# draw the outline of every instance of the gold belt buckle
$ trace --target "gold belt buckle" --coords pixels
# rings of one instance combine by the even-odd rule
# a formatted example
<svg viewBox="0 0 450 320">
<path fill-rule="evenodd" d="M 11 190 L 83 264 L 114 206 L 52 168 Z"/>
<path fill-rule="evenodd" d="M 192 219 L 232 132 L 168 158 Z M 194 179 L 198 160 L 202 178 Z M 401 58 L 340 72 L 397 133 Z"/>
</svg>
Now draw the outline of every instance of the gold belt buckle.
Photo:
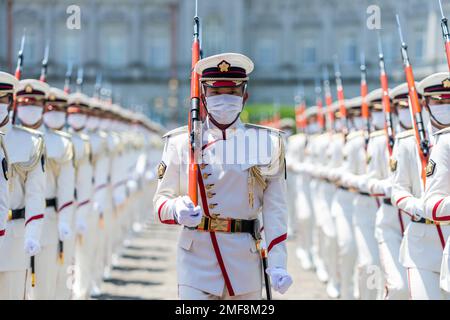
<svg viewBox="0 0 450 320">
<path fill-rule="evenodd" d="M 431 220 L 426 218 L 425 221 L 426 224 L 429 225 L 435 224 L 435 222 Z"/>
<path fill-rule="evenodd" d="M 12 219 L 12 211 L 10 208 L 8 211 L 8 221 L 11 221 Z"/>
<path fill-rule="evenodd" d="M 211 231 L 224 232 L 229 232 L 230 230 L 230 221 L 227 219 L 217 219 L 219 218 L 211 219 L 210 217 L 209 224 L 209 228 Z"/>
</svg>

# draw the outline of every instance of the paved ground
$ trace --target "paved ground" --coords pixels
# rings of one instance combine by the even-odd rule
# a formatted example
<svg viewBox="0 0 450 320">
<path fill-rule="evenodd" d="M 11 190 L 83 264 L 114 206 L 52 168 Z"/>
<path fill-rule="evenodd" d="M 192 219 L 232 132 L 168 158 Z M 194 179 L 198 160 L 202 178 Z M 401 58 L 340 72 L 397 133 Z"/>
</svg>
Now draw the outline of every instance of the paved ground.
<svg viewBox="0 0 450 320">
<path fill-rule="evenodd" d="M 134 233 L 130 240 L 126 243 L 114 268 L 109 279 L 105 280 L 101 287 L 103 293 L 96 299 L 177 299 L 176 270 L 176 244 L 178 233 L 178 227 L 149 223 L 142 231 Z M 274 299 L 327 299 L 325 292 L 325 285 L 319 282 L 314 273 L 304 271 L 300 268 L 299 263 L 295 255 L 294 243 L 292 239 L 288 243 L 289 256 L 288 270 L 294 279 L 294 284 L 284 296 L 274 293 Z"/>
</svg>

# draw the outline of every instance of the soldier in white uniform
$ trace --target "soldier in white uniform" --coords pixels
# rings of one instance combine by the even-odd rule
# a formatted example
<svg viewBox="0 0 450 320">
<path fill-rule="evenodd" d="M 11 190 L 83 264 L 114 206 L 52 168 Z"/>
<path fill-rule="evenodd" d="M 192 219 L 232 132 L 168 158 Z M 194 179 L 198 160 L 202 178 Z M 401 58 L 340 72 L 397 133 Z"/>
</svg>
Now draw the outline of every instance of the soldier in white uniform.
<svg viewBox="0 0 450 320">
<path fill-rule="evenodd" d="M 41 237 L 45 207 L 45 145 L 42 135 L 37 131 L 9 123 L 5 125 L 7 132 L 4 140 L 11 167 L 8 179 L 10 195 L 10 209 L 3 242 L 0 249 L 0 299 L 26 299 L 26 290 L 34 281 L 35 273 L 30 268 L 35 255 L 39 253 L 41 246 Z M 16 90 L 17 116 L 23 123 L 32 123 L 36 118 L 40 119 L 48 87 L 43 83 L 35 83 L 32 85 L 22 86 L 18 84 Z"/>
<path fill-rule="evenodd" d="M 297 257 L 300 261 L 301 266 L 304 270 L 308 270 L 312 268 L 312 228 L 314 219 L 313 214 L 313 210 L 311 201 L 310 182 L 311 179 L 305 168 L 307 161 L 306 147 L 308 143 L 308 135 L 304 127 L 301 132 L 289 137 L 289 149 L 286 155 L 286 165 L 288 170 L 292 170 L 297 176 L 297 193 L 296 204 L 298 229 L 297 233 L 298 239 L 298 244 L 296 252 Z"/>
<path fill-rule="evenodd" d="M 203 126 L 202 163 L 198 165 L 199 172 L 198 179 L 201 202 L 196 208 L 187 194 L 188 164 L 188 134 L 185 126 L 165 134 L 166 142 L 162 161 L 159 166 L 159 183 L 154 199 L 156 215 L 161 223 L 182 225 L 177 255 L 178 286 L 180 299 L 260 299 L 262 286 L 261 260 L 251 234 L 258 228 L 255 224 L 260 211 L 263 217 L 265 238 L 268 248 L 269 269 L 265 270 L 270 276 L 273 289 L 283 294 L 293 282 L 286 269 L 287 207 L 283 141 L 279 132 L 273 129 L 244 124 L 240 121 L 239 116 L 247 97 L 246 86 L 248 75 L 253 69 L 253 62 L 248 58 L 240 54 L 229 53 L 212 56 L 199 61 L 194 70 L 201 75 L 204 100 L 208 114 Z M 227 148 L 233 148 L 237 142 L 242 143 L 247 134 L 258 134 L 270 144 L 271 156 L 258 158 L 254 150 L 249 151 L 250 160 L 226 163 L 213 157 Z M 248 143 L 250 149 L 257 147 L 258 143 Z M 245 153 L 244 149 L 238 147 L 237 151 Z"/>
<path fill-rule="evenodd" d="M 65 111 L 58 114 L 54 110 L 56 103 L 55 88 L 50 97 L 50 87 L 46 84 L 34 79 L 21 80 L 18 87 L 29 88 L 36 88 L 45 87 L 47 100 L 43 106 L 36 105 L 34 101 L 41 94 L 33 92 L 17 95 L 19 106 L 18 112 L 28 111 L 22 108 L 31 107 L 30 115 L 25 117 L 22 121 L 22 125 L 28 128 L 36 129 L 43 134 L 46 150 L 47 160 L 45 164 L 46 188 L 45 186 L 46 207 L 43 222 L 43 232 L 41 238 L 41 252 L 35 257 L 36 277 L 37 285 L 30 292 L 30 298 L 47 300 L 55 298 L 58 269 L 58 265 L 62 260 L 63 248 L 60 243 L 65 241 L 71 235 L 70 224 L 73 207 L 73 182 L 74 176 L 72 159 L 73 155 L 73 149 L 69 134 L 56 130 L 62 128 L 65 122 Z M 43 111 L 50 111 L 47 116 L 43 117 Z M 54 126 L 49 128 L 48 124 Z M 51 105 L 55 101 L 55 106 Z"/>
<path fill-rule="evenodd" d="M 347 107 L 352 119 L 352 126 L 354 129 L 347 137 L 347 156 L 348 170 L 343 174 L 342 179 L 354 194 L 353 205 L 353 224 L 358 256 L 357 262 L 358 286 L 360 298 L 364 300 L 372 300 L 382 296 L 380 292 L 382 289 L 379 281 L 379 256 L 377 244 L 374 234 L 376 214 L 378 207 L 376 199 L 371 197 L 366 187 L 361 188 L 361 181 L 364 182 L 366 176 L 369 157 L 366 152 L 366 132 L 367 125 L 361 115 L 361 107 L 362 101 L 361 96 L 353 99 L 348 103 Z"/>
<path fill-rule="evenodd" d="M 72 287 L 70 283 L 73 272 L 74 264 L 73 259 L 74 255 L 76 234 L 75 229 L 75 215 L 74 217 L 75 203 L 74 195 L 75 187 L 74 148 L 71 135 L 63 131 L 66 123 L 66 114 L 68 94 L 57 88 L 50 88 L 50 89 L 43 117 L 43 121 L 46 127 L 44 130 L 44 136 L 47 148 L 47 170 L 46 201 L 48 205 L 47 210 L 52 221 L 56 216 L 58 227 L 58 246 L 57 251 L 58 259 L 58 265 L 56 273 L 56 283 L 52 299 L 70 300 Z M 48 263 L 54 263 L 55 257 L 55 253 L 50 253 Z M 54 245 L 54 235 L 52 232 L 52 245 Z M 50 279 L 54 275 L 48 275 Z"/>
<path fill-rule="evenodd" d="M 442 73 L 428 80 L 430 80 L 426 87 L 435 87 L 436 91 L 425 93 L 426 107 L 430 115 L 430 120 L 439 131 L 434 134 L 435 138 L 435 143 L 433 147 L 427 169 L 427 181 L 424 198 L 425 205 L 424 216 L 429 219 L 442 226 L 448 226 L 450 219 L 450 116 L 450 91 L 448 87 L 442 86 L 442 81 L 450 81 L 449 79 L 442 80 Z M 440 270 L 440 286 L 448 295 L 450 292 L 450 267 L 449 262 L 450 238 L 447 237 Z"/>
<path fill-rule="evenodd" d="M 8 156 L 4 140 L 5 135 L 10 127 L 9 124 L 10 121 L 9 112 L 12 106 L 13 100 L 13 95 L 16 89 L 18 82 L 15 77 L 5 72 L 0 72 L 0 157 L 2 165 L 2 170 L 3 174 L 0 175 L 0 246 L 1 248 L 6 232 L 6 226 L 8 218 L 9 206 L 9 192 L 8 187 L 9 165 Z"/>
<path fill-rule="evenodd" d="M 89 99 L 89 106 L 85 128 L 82 132 L 88 135 L 91 147 L 91 162 L 93 173 L 93 186 L 92 209 L 88 224 L 89 225 L 87 238 L 93 240 L 90 252 L 91 268 L 90 272 L 92 280 L 91 281 L 92 295 L 98 295 L 106 260 L 104 256 L 105 252 L 105 237 L 104 218 L 107 207 L 107 191 L 109 175 L 109 156 L 107 148 L 107 134 L 99 129 L 101 108 L 101 102 L 96 98 Z"/>
<path fill-rule="evenodd" d="M 354 132 L 357 129 L 352 126 L 350 119 L 344 119 L 338 109 L 338 105 L 334 105 L 337 120 L 336 123 L 336 131 L 342 135 L 336 135 L 333 145 L 331 157 L 334 169 L 330 169 L 328 179 L 336 183 L 337 189 L 332 201 L 331 212 L 335 218 L 338 249 L 338 260 L 340 280 L 340 294 L 341 298 L 346 300 L 354 298 L 354 281 L 353 277 L 357 255 L 353 225 L 353 205 L 354 195 L 343 178 L 344 173 L 348 172 L 352 172 L 353 168 L 349 160 L 349 155 L 351 151 L 352 140 L 356 137 Z M 352 107 L 350 100 L 344 100 L 346 107 Z M 349 133 L 347 139 L 344 135 L 348 129 Z"/>
<path fill-rule="evenodd" d="M 67 121 L 70 126 L 70 132 L 72 136 L 72 142 L 74 146 L 75 180 L 75 198 L 76 202 L 75 221 L 77 236 L 77 241 L 75 249 L 75 267 L 74 271 L 75 281 L 73 291 L 73 295 L 75 299 L 87 299 L 90 292 L 92 276 L 92 251 L 95 244 L 95 235 L 93 231 L 97 226 L 98 218 L 92 211 L 93 183 L 93 177 L 94 175 L 91 162 L 91 147 L 89 136 L 82 132 L 86 124 L 89 107 L 89 98 L 81 93 L 74 93 L 69 95 L 67 113 Z"/>
<path fill-rule="evenodd" d="M 416 273 L 424 276 L 419 279 L 425 282 L 426 291 L 421 294 L 429 295 L 431 299 L 449 299 L 448 286 L 448 248 L 445 243 L 450 235 L 448 200 L 448 187 L 449 183 L 448 174 L 449 169 L 448 144 L 449 109 L 450 95 L 450 80 L 447 72 L 433 74 L 420 81 L 418 91 L 423 95 L 424 114 L 428 121 L 429 134 L 432 145 L 431 152 L 426 169 L 426 187 L 423 199 L 424 203 L 421 214 L 421 221 L 425 220 L 425 239 L 421 239 L 426 253 L 423 258 L 428 260 L 429 268 L 420 272 L 412 272 L 411 281 L 418 280 L 413 278 Z M 413 282 L 410 286 L 412 290 L 417 291 L 421 290 L 422 286 Z"/>
<path fill-rule="evenodd" d="M 375 130 L 371 134 L 367 153 L 369 158 L 367 177 L 362 183 L 362 188 L 368 191 L 371 195 L 375 197 L 380 205 L 377 214 L 375 232 L 375 236 L 378 242 L 381 266 L 384 274 L 385 284 L 384 299 L 396 300 L 408 298 L 406 271 L 398 260 L 401 241 L 403 237 L 404 230 L 408 223 L 408 219 L 396 208 L 391 204 L 392 176 L 392 169 L 389 165 L 390 156 L 388 146 L 389 142 L 386 130 L 382 129 L 385 124 L 382 102 L 383 91 L 380 88 L 371 92 L 367 97 L 368 102 L 374 110 L 372 112 L 372 123 Z M 406 84 L 402 84 L 391 91 L 391 98 L 393 102 L 390 107 L 395 111 L 395 105 L 406 102 L 408 91 Z M 395 133 L 400 133 L 399 125 Z M 394 128 L 398 126 L 393 123 Z"/>
<path fill-rule="evenodd" d="M 444 230 L 425 217 L 423 199 L 424 187 L 421 176 L 422 170 L 414 130 L 407 130 L 397 135 L 397 139 L 391 164 L 395 167 L 391 199 L 393 204 L 411 217 L 411 222 L 406 228 L 400 250 L 400 261 L 407 271 L 410 299 L 442 299 L 442 293 L 439 287 L 439 276 L 442 253 L 445 243 L 441 237 Z M 406 106 L 398 105 L 399 123 L 405 128 L 413 128 L 413 119 L 410 111 Z M 423 93 L 429 79 L 427 78 L 420 82 L 417 88 L 418 93 Z M 422 112 L 428 129 L 430 124 L 426 116 L 426 112 Z M 428 133 L 432 130 L 427 130 L 430 143 L 433 144 L 433 136 Z M 448 73 L 442 73 L 442 79 L 447 77 Z"/>
</svg>

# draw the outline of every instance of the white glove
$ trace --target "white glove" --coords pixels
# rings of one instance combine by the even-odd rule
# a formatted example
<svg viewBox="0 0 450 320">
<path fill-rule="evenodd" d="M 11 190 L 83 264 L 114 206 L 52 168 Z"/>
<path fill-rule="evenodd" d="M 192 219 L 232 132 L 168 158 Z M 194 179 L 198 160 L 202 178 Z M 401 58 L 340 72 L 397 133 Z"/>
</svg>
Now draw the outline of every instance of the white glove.
<svg viewBox="0 0 450 320">
<path fill-rule="evenodd" d="M 76 221 L 76 230 L 78 234 L 83 235 L 86 233 L 87 229 L 87 224 L 85 220 L 85 219 L 79 217 Z"/>
<path fill-rule="evenodd" d="M 291 277 L 287 272 L 285 269 L 279 267 L 271 268 L 270 267 L 266 269 L 266 273 L 270 276 L 271 280 L 271 284 L 274 290 L 282 294 L 284 294 L 292 284 L 294 282 L 293 281 Z"/>
<path fill-rule="evenodd" d="M 411 205 L 411 210 L 410 214 L 412 214 L 414 218 L 414 219 L 418 220 L 424 217 L 424 204 L 422 200 L 418 198 L 411 198 L 406 201 L 408 201 L 408 205 Z"/>
<path fill-rule="evenodd" d="M 39 242 L 34 240 L 34 239 L 29 238 L 25 238 L 25 243 L 24 247 L 25 251 L 29 256 L 33 256 L 37 254 L 40 250 L 40 246 Z"/>
<path fill-rule="evenodd" d="M 59 239 L 62 241 L 64 241 L 68 239 L 71 235 L 71 229 L 69 225 L 65 223 L 60 222 L 58 227 L 59 231 Z"/>
<path fill-rule="evenodd" d="M 392 189 L 392 181 L 385 181 L 382 186 L 385 196 L 389 198 L 391 197 Z"/>
<path fill-rule="evenodd" d="M 175 217 L 179 224 L 184 225 L 188 227 L 196 227 L 201 221 L 202 217 L 201 210 L 200 206 L 195 207 L 192 201 L 189 196 L 184 196 L 176 199 L 174 206 L 175 206 Z"/>
<path fill-rule="evenodd" d="M 122 193 L 121 192 L 117 194 L 114 194 L 113 199 L 114 200 L 114 204 L 116 207 L 119 206 L 125 202 L 126 198 L 126 196 Z"/>
</svg>

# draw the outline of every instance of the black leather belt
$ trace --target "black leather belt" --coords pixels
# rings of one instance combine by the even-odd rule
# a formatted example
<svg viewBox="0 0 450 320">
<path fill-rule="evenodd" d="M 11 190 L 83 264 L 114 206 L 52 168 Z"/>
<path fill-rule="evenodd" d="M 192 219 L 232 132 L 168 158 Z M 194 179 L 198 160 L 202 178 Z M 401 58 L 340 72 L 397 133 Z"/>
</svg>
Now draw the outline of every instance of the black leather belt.
<svg viewBox="0 0 450 320">
<path fill-rule="evenodd" d="M 438 223 L 437 223 L 432 220 L 422 217 L 421 219 L 417 220 L 416 220 L 412 218 L 411 221 L 417 223 L 425 224 L 429 224 L 433 225 L 436 224 L 440 224 Z"/>
<path fill-rule="evenodd" d="M 8 215 L 8 220 L 14 220 L 21 219 L 25 219 L 25 208 L 20 208 L 22 209 L 17 209 L 9 210 Z"/>
<path fill-rule="evenodd" d="M 346 191 L 349 191 L 349 188 L 341 185 L 339 185 L 338 188 Z"/>
<path fill-rule="evenodd" d="M 370 196 L 370 194 L 365 192 L 357 192 L 361 195 L 366 196 Z"/>
<path fill-rule="evenodd" d="M 57 210 L 57 203 L 56 198 L 49 198 L 51 199 L 46 199 L 46 207 L 54 207 L 55 210 Z"/>
<path fill-rule="evenodd" d="M 392 203 L 390 198 L 384 198 L 383 200 L 383 204 L 384 203 L 388 205 L 391 205 L 392 207 Z"/>
</svg>

